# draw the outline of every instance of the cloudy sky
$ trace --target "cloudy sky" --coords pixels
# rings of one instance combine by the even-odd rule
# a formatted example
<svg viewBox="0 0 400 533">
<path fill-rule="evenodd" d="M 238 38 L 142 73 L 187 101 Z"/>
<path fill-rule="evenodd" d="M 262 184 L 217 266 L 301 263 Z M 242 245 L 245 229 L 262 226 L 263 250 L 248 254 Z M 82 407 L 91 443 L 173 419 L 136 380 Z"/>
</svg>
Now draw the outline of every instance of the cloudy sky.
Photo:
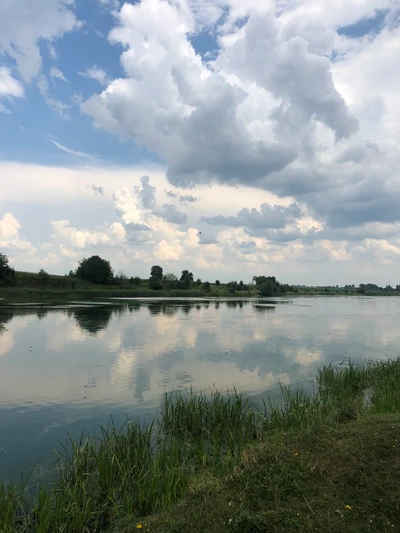
<svg viewBox="0 0 400 533">
<path fill-rule="evenodd" d="M 115 270 L 147 277 L 152 264 L 161 264 L 166 272 L 179 272 L 186 267 L 201 279 L 248 280 L 255 274 L 276 275 L 282 282 L 316 284 L 372 283 L 400 284 L 400 0 L 143 0 L 131 3 L 114 0 L 1 0 L 0 9 L 0 249 L 17 269 L 65 274 L 82 258 L 96 253 L 110 260 Z"/>
</svg>

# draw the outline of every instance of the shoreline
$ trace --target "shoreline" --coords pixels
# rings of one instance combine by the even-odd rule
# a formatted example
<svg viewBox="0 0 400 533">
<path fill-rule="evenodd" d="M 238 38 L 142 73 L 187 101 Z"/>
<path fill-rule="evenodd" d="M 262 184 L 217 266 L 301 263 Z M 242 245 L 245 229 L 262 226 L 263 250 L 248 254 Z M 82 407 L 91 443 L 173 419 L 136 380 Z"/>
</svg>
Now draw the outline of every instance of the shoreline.
<svg viewBox="0 0 400 533">
<path fill-rule="evenodd" d="M 138 529 L 167 533 L 191 531 L 205 532 L 320 531 L 329 527 L 331 531 L 388 531 L 399 525 L 397 472 L 400 461 L 400 358 L 343 367 L 326 366 L 319 369 L 315 382 L 317 386 L 313 395 L 301 389 L 283 389 L 280 403 L 272 403 L 266 396 L 263 409 L 255 408 L 250 401 L 234 391 L 224 395 L 218 391 L 166 394 L 158 419 L 148 424 L 127 423 L 119 429 L 112 424 L 102 430 L 101 440 L 70 441 L 74 453 L 69 455 L 65 449 L 59 456 L 57 482 L 50 488 L 31 478 L 23 488 L 0 484 L 0 522 L 5 524 L 3 531 L 36 532 L 77 531 L 129 533 Z"/>
</svg>

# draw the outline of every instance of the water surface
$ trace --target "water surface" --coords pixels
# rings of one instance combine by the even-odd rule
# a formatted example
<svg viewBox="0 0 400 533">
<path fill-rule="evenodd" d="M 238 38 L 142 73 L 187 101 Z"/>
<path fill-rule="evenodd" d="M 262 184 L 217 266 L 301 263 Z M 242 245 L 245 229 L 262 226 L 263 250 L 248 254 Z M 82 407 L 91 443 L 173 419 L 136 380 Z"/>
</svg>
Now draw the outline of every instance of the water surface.
<svg viewBox="0 0 400 533">
<path fill-rule="evenodd" d="M 36 461 L 44 457 L 43 468 L 50 468 L 51 448 L 58 447 L 57 438 L 65 443 L 67 432 L 75 436 L 108 420 L 111 414 L 118 424 L 130 417 L 152 416 L 158 408 L 164 390 L 195 388 L 235 388 L 256 399 L 261 393 L 276 394 L 279 382 L 287 384 L 310 378 L 321 363 L 393 357 L 399 354 L 400 329 L 399 325 L 400 297 L 320 297 L 270 300 L 147 300 L 106 301 L 101 303 L 77 302 L 56 306 L 33 305 L 0 307 L 0 479 L 17 478 L 21 471 L 28 471 Z"/>
</svg>

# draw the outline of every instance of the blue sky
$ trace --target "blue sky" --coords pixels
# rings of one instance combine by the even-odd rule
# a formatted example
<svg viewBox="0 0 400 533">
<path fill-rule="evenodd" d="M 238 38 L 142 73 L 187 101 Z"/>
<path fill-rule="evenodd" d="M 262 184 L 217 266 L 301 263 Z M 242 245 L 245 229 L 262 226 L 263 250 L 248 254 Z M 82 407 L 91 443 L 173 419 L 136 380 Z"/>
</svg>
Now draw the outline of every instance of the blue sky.
<svg viewBox="0 0 400 533">
<path fill-rule="evenodd" d="M 142 0 L 133 4 L 114 0 L 15 0 L 0 8 L 0 247 L 17 268 L 36 270 L 43 267 L 60 273 L 74 267 L 80 258 L 96 252 L 114 259 L 115 269 L 136 270 L 143 276 L 154 262 L 162 262 L 168 272 L 188 267 L 211 279 L 222 268 L 226 279 L 242 276 L 244 270 L 257 274 L 280 271 L 287 282 L 355 283 L 359 277 L 395 284 L 400 256 L 398 202 L 400 194 L 399 176 L 400 110 L 397 96 L 400 79 L 395 59 L 400 52 L 399 5 L 388 0 L 349 2 L 280 1 L 196 0 L 190 1 Z M 183 199 L 189 194 L 197 200 L 190 202 Z"/>
</svg>

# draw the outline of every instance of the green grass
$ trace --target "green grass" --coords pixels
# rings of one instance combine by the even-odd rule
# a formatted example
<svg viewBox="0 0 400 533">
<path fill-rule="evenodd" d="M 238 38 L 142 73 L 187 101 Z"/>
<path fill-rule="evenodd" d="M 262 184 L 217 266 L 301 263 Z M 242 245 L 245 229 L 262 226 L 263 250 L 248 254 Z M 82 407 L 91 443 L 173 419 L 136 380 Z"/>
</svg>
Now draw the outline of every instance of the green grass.
<svg viewBox="0 0 400 533">
<path fill-rule="evenodd" d="M 101 438 L 71 439 L 70 445 L 59 452 L 55 479 L 51 487 L 31 478 L 24 485 L 0 484 L 0 531 L 27 533 L 81 533 L 85 532 L 126 533 L 140 529 L 162 533 L 193 532 L 281 532 L 326 531 L 339 532 L 400 531 L 400 485 L 398 481 L 400 466 L 400 359 L 339 367 L 328 366 L 320 368 L 313 392 L 283 388 L 280 403 L 273 403 L 267 399 L 259 409 L 235 390 L 225 393 L 213 390 L 197 394 L 193 392 L 167 394 L 162 403 L 159 417 L 151 424 L 126 423 L 121 429 L 111 424 L 102 430 Z"/>
</svg>

